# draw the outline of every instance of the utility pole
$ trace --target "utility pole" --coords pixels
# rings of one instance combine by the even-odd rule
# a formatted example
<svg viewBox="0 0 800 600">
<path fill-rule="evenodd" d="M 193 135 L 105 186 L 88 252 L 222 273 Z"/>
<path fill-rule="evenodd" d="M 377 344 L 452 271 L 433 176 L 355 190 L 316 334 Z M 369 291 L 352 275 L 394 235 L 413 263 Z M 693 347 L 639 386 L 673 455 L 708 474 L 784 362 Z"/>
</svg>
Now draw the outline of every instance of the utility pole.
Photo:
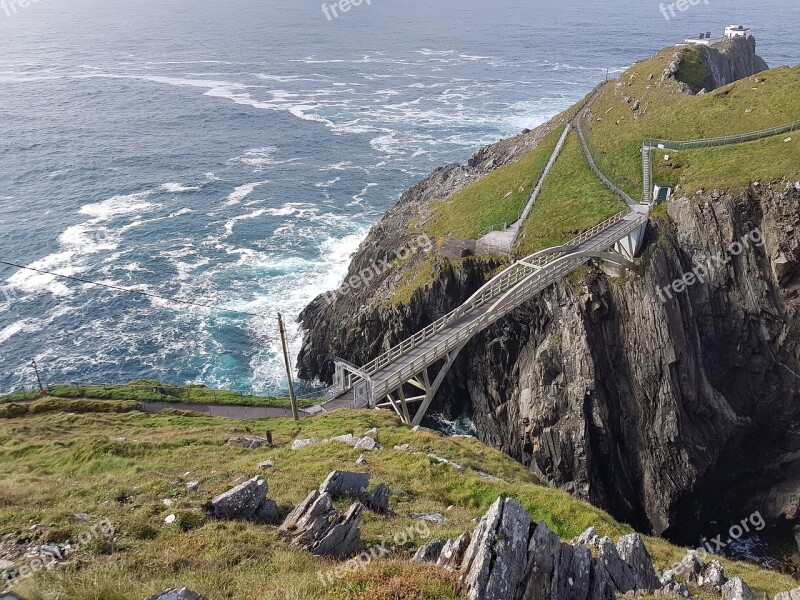
<svg viewBox="0 0 800 600">
<path fill-rule="evenodd" d="M 44 395 L 44 388 L 39 373 L 37 364 L 35 360 L 32 360 L 32 365 L 34 369 L 40 391 L 41 394 Z"/>
<path fill-rule="evenodd" d="M 296 396 L 294 390 L 293 381 L 288 350 L 282 316 L 279 312 L 278 314 L 278 320 L 281 340 L 287 377 L 289 386 L 289 391 L 292 411 L 292 415 L 295 420 L 299 419 Z"/>
</svg>

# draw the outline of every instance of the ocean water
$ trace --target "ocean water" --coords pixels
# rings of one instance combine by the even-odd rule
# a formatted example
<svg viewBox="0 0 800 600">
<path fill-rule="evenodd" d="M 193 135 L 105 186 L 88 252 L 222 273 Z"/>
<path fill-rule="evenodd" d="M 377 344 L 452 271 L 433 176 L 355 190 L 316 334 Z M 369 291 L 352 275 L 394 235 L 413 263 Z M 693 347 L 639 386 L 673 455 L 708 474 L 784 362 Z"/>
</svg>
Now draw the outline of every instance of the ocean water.
<svg viewBox="0 0 800 600">
<path fill-rule="evenodd" d="M 338 286 L 351 255 L 370 228 L 405 188 L 439 165 L 464 160 L 479 146 L 537 125 L 581 98 L 599 81 L 683 37 L 738 21 L 752 26 L 769 65 L 797 64 L 800 53 L 793 28 L 800 14 L 796 0 L 706 0 L 666 21 L 656 2 L 638 0 L 535 2 L 528 1 L 372 0 L 328 20 L 319 1 L 234 0 L 225 3 L 206 0 L 38 0 L 23 8 L 7 0 L 0 14 L 0 260 L 228 309 L 222 311 L 178 305 L 0 265 L 0 393 L 35 383 L 30 361 L 36 359 L 47 383 L 79 381 L 123 382 L 135 378 L 155 378 L 174 384 L 197 383 L 252 392 L 281 393 L 285 385 L 274 313 L 285 314 L 293 354 L 300 346 L 296 315 L 315 295 Z"/>
</svg>

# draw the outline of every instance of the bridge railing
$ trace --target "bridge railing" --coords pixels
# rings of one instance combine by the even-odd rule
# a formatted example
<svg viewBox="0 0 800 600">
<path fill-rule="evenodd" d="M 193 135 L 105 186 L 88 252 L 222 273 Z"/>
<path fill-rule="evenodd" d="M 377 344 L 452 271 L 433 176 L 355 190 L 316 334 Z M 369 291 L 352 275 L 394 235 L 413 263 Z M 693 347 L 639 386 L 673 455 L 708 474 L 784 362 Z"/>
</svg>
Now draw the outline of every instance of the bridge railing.
<svg viewBox="0 0 800 600">
<path fill-rule="evenodd" d="M 531 274 L 535 270 L 521 262 L 517 262 L 490 281 L 465 303 L 441 318 L 364 365 L 360 370 L 368 374 L 372 374 L 386 367 L 403 355 L 412 350 L 472 310 L 499 296 Z M 624 219 L 631 212 L 626 209 L 614 215 L 605 221 L 583 232 L 568 242 L 567 246 L 579 246 Z M 524 262 L 542 267 L 561 257 L 564 253 L 556 253 L 537 257 L 537 253 L 528 257 Z"/>
</svg>

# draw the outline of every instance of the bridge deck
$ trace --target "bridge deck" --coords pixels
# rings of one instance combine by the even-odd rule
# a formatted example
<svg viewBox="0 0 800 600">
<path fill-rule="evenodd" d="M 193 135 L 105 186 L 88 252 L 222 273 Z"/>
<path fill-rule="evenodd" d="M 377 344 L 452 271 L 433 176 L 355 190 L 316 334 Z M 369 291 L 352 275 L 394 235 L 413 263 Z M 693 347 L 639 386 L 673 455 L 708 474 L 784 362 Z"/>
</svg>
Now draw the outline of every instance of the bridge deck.
<svg viewBox="0 0 800 600">
<path fill-rule="evenodd" d="M 371 397 L 377 400 L 396 390 L 427 367 L 446 357 L 448 353 L 460 347 L 477 333 L 502 317 L 582 264 L 589 261 L 590 257 L 576 256 L 585 251 L 606 251 L 646 222 L 646 214 L 631 212 L 586 240 L 537 267 L 526 266 L 525 262 L 519 262 L 494 278 L 485 291 L 486 299 L 480 298 L 459 315 L 452 312 L 454 319 L 404 351 L 402 344 L 384 355 L 384 360 L 376 359 L 369 370 L 369 377 L 372 383 Z M 354 396 L 352 390 L 325 405 L 326 410 L 353 405 Z M 515 269 L 522 272 L 509 276 Z"/>
</svg>

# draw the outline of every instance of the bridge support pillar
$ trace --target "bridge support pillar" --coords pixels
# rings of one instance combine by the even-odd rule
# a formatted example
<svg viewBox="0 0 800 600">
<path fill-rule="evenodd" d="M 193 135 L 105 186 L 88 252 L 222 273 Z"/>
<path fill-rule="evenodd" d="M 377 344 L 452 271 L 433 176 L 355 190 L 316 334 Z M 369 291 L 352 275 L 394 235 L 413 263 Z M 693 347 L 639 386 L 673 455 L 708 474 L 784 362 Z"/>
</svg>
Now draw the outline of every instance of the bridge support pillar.
<svg viewBox="0 0 800 600">
<path fill-rule="evenodd" d="M 644 239 L 647 226 L 646 220 L 643 224 L 615 244 L 614 250 L 628 259 L 632 260 L 638 257 L 644 242 Z M 632 211 L 637 213 L 648 214 L 650 209 L 650 205 L 637 205 L 632 207 Z"/>
</svg>

